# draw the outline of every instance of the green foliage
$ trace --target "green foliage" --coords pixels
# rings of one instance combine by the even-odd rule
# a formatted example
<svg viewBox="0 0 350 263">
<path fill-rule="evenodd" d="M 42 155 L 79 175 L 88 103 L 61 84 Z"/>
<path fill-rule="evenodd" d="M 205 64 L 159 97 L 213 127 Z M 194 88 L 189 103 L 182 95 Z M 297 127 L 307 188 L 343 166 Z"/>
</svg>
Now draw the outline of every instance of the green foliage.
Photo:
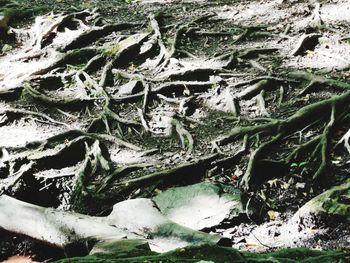
<svg viewBox="0 0 350 263">
<path fill-rule="evenodd" d="M 305 167 L 307 164 L 307 162 L 300 162 L 299 165 L 299 167 Z"/>
<path fill-rule="evenodd" d="M 294 162 L 290 164 L 290 168 L 302 168 L 306 166 L 307 166 L 308 163 L 307 162 L 303 162 L 297 163 L 298 162 Z"/>
<path fill-rule="evenodd" d="M 298 164 L 296 163 L 291 163 L 290 167 L 293 168 L 298 167 Z"/>
</svg>

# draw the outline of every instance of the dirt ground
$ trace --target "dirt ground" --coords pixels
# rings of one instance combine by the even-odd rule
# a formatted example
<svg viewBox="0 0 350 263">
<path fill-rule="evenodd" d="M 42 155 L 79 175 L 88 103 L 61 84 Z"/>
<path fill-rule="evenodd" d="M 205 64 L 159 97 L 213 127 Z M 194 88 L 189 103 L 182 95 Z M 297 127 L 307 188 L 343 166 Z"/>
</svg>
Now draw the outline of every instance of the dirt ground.
<svg viewBox="0 0 350 263">
<path fill-rule="evenodd" d="M 244 251 L 263 252 L 292 247 L 307 247 L 321 250 L 350 248 L 349 210 L 344 213 L 307 213 L 302 209 L 311 200 L 335 186 L 348 182 L 350 161 L 348 141 L 350 134 L 348 97 L 350 69 L 350 2 L 346 0 L 318 1 L 204 1 L 116 1 L 37 1 L 34 5 L 41 8 L 32 13 L 14 17 L 10 24 L 10 34 L 0 40 L 0 80 L 0 192 L 20 200 L 40 206 L 96 216 L 108 216 L 114 204 L 129 199 L 154 197 L 170 188 L 194 184 L 202 181 L 232 187 L 242 192 L 244 212 L 240 216 L 223 220 L 217 225 L 201 230 L 228 239 L 231 247 Z M 0 237 L 0 260 L 15 255 L 28 255 L 39 261 L 60 259 L 65 256 L 62 250 L 4 231 Z M 117 23 L 129 23 L 125 28 L 74 42 L 80 36 L 94 29 Z M 155 182 L 148 182 L 146 177 L 157 173 L 172 174 L 173 168 L 188 164 L 189 170 L 175 179 L 166 178 Z M 77 13 L 72 21 L 61 23 L 51 32 L 45 30 L 63 17 L 62 12 Z M 100 142 L 100 155 L 92 155 L 95 141 Z M 342 195 L 342 204 L 348 205 L 349 191 Z M 26 11 L 33 1 L 18 3 Z M 81 18 L 79 13 L 82 9 L 91 10 Z M 341 97 L 338 101 L 325 105 L 334 97 Z M 318 102 L 324 102 L 325 107 L 318 111 Z M 86 168 L 90 159 L 92 169 Z M 204 159 L 197 168 L 197 161 Z"/>
</svg>

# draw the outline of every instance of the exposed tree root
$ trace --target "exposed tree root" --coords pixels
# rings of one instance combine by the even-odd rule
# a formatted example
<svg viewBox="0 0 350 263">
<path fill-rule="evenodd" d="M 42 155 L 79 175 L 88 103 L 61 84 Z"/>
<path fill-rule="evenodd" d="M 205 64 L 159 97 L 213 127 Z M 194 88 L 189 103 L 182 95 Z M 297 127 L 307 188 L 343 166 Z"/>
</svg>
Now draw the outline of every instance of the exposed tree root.
<svg viewBox="0 0 350 263">
<path fill-rule="evenodd" d="M 321 17 L 320 10 L 321 5 L 317 0 L 315 3 L 315 8 L 310 18 L 309 26 L 314 29 L 320 29 L 322 28 L 324 23 L 323 22 Z"/>
<path fill-rule="evenodd" d="M 31 237 L 49 244 L 63 248 L 68 247 L 70 243 L 78 242 L 80 239 L 97 237 L 102 235 L 111 234 L 123 238 L 126 234 L 112 226 L 105 225 L 102 220 L 98 218 L 91 218 L 88 216 L 71 213 L 60 212 L 49 208 L 45 208 L 22 202 L 5 195 L 0 196 L 2 213 L 1 220 L 1 226 L 9 231 L 10 231 Z M 95 225 L 92 229 L 91 224 Z"/>
<path fill-rule="evenodd" d="M 214 154 L 209 156 L 204 157 L 191 162 L 180 165 L 177 167 L 145 175 L 137 178 L 124 181 L 118 184 L 115 193 L 115 198 L 120 198 L 120 195 L 126 195 L 142 187 L 150 187 L 154 188 L 159 187 L 164 187 L 174 185 L 180 185 L 185 182 L 187 184 L 190 182 L 196 182 L 200 180 L 206 173 L 208 169 L 212 168 L 213 163 L 219 156 L 218 154 Z"/>
<path fill-rule="evenodd" d="M 104 179 L 100 186 L 99 185 L 98 193 L 103 193 L 107 188 L 111 188 L 112 187 L 114 182 L 119 179 L 122 179 L 122 177 L 130 173 L 131 172 L 151 166 L 152 165 L 144 164 L 134 164 L 136 165 L 131 165 L 119 168 L 117 168 L 112 172 L 105 178 Z"/>
<path fill-rule="evenodd" d="M 264 93 L 265 95 L 265 90 L 262 90 L 256 97 L 257 103 L 259 108 L 260 114 L 261 116 L 265 116 L 269 117 L 269 113 L 267 111 L 265 104 Z"/>
<path fill-rule="evenodd" d="M 247 166 L 246 171 L 242 178 L 240 182 L 240 186 L 245 190 L 250 190 L 252 185 L 252 180 L 255 174 L 256 165 L 257 161 L 261 158 L 262 153 L 268 149 L 270 147 L 283 138 L 284 134 L 280 133 L 274 137 L 270 140 L 261 144 L 258 148 L 251 153 L 249 161 Z"/>
<path fill-rule="evenodd" d="M 305 142 L 305 143 L 300 145 L 291 152 L 285 159 L 286 165 L 291 163 L 292 161 L 292 160 L 296 159 L 300 156 L 308 152 L 312 148 L 314 148 L 316 144 L 320 141 L 321 136 L 316 136 L 316 137 L 309 141 Z"/>
<path fill-rule="evenodd" d="M 350 155 L 350 146 L 349 142 L 350 138 L 350 130 L 348 130 L 340 140 L 338 143 L 339 144 L 344 143 L 344 146 L 347 150 Z"/>
<path fill-rule="evenodd" d="M 322 36 L 319 34 L 313 33 L 315 34 L 306 34 L 301 37 L 294 50 L 292 53 L 293 56 L 301 55 L 305 55 L 308 51 L 313 51 L 318 43 L 318 39 Z"/>
<path fill-rule="evenodd" d="M 88 98 L 86 99 L 70 99 L 72 98 L 62 99 L 52 98 L 36 90 L 29 85 L 30 84 L 26 84 L 25 83 L 24 88 L 25 95 L 29 95 L 30 97 L 36 101 L 47 105 L 51 105 L 53 106 L 80 110 L 81 108 L 90 104 L 94 101 L 93 100 Z"/>
<path fill-rule="evenodd" d="M 118 24 L 106 25 L 100 28 L 92 29 L 89 30 L 83 33 L 79 36 L 66 45 L 62 50 L 62 52 L 66 52 L 66 51 L 74 49 L 81 48 L 90 44 L 102 37 L 111 33 L 114 32 L 127 29 L 138 26 L 140 26 L 140 24 L 125 23 L 120 23 L 122 24 Z"/>
<path fill-rule="evenodd" d="M 83 200 L 88 196 L 89 192 L 87 188 L 90 181 L 93 177 L 98 171 L 109 172 L 111 168 L 108 161 L 104 157 L 98 141 L 95 141 L 89 150 L 88 144 L 86 147 L 86 154 L 85 159 L 81 167 L 77 173 L 74 180 L 73 187 L 73 192 L 72 197 L 73 201 L 73 209 L 79 212 L 80 206 L 84 202 Z"/>
<path fill-rule="evenodd" d="M 335 111 L 340 112 L 346 108 L 350 100 L 350 92 L 347 92 L 339 96 L 337 95 L 327 99 L 323 100 L 304 107 L 300 109 L 294 114 L 284 120 L 274 120 L 270 122 L 253 126 L 239 127 L 234 128 L 229 135 L 224 136 L 216 141 L 214 142 L 219 145 L 223 145 L 232 142 L 236 139 L 245 135 L 251 136 L 257 134 L 276 134 L 272 139 L 265 142 L 258 147 L 253 153 L 250 158 L 246 172 L 242 179 L 241 184 L 244 189 L 249 190 L 251 186 L 251 179 L 253 176 L 256 161 L 261 158 L 261 153 L 273 145 L 278 141 L 282 140 L 287 134 L 290 134 L 299 128 L 307 125 L 310 121 L 314 121 L 313 116 L 322 116 L 325 114 L 331 114 L 331 120 L 324 130 L 323 134 L 320 138 L 319 146 L 316 148 L 320 150 L 321 158 L 321 164 L 319 168 L 313 176 L 313 179 L 318 179 L 324 172 L 327 166 L 327 159 L 329 148 L 329 143 L 328 139 L 330 135 L 330 130 L 334 123 L 335 119 Z"/>
<path fill-rule="evenodd" d="M 10 191 L 11 191 L 12 187 L 14 187 L 23 176 L 27 175 L 33 171 L 34 162 L 32 161 L 27 164 L 23 164 L 16 172 L 11 171 L 12 169 L 11 170 L 10 168 L 10 173 L 7 179 L 1 183 L 5 185 L 4 186 L 2 189 L 0 187 L 0 194 L 6 193 Z"/>
<path fill-rule="evenodd" d="M 340 109 L 344 108 L 350 99 L 350 92 L 347 92 L 342 95 L 336 95 L 328 99 L 323 100 L 304 107 L 300 109 L 294 114 L 288 118 L 284 120 L 278 120 L 269 122 L 271 123 L 262 124 L 254 126 L 242 127 L 237 127 L 232 130 L 229 134 L 217 140 L 217 143 L 220 145 L 226 144 L 233 141 L 236 137 L 242 136 L 246 134 L 250 135 L 262 132 L 266 132 L 269 133 L 277 131 L 286 131 L 290 128 L 289 132 L 292 132 L 300 127 L 300 125 L 304 125 L 313 120 L 312 116 L 320 116 L 321 113 L 329 112 L 333 106 L 337 108 L 335 109 Z"/>
<path fill-rule="evenodd" d="M 187 148 L 187 153 L 191 153 L 193 150 L 194 145 L 194 141 L 190 133 L 183 127 L 179 121 L 173 118 L 172 117 L 171 124 L 175 126 L 176 131 L 178 134 L 180 138 L 182 147 L 185 148 Z"/>
<path fill-rule="evenodd" d="M 162 40 L 162 36 L 160 33 L 159 23 L 157 21 L 155 16 L 150 16 L 151 22 L 151 26 L 152 26 L 155 33 L 156 40 L 157 39 L 158 39 L 158 43 L 160 47 L 160 51 L 159 58 L 157 64 L 157 68 L 154 72 L 161 72 L 168 64 L 171 58 L 175 56 L 177 51 L 178 51 L 181 39 L 182 36 L 186 34 L 191 26 L 202 22 L 214 16 L 214 14 L 206 14 L 187 23 L 182 25 L 177 28 L 173 38 L 171 47 L 168 50 L 165 46 Z"/>
<path fill-rule="evenodd" d="M 11 120 L 12 119 L 11 115 L 14 117 L 12 118 L 16 118 L 16 115 L 27 115 L 36 116 L 42 118 L 46 120 L 50 123 L 57 125 L 61 125 L 67 127 L 69 130 L 70 128 L 71 127 L 67 124 L 53 119 L 49 116 L 45 114 L 37 112 L 29 111 L 30 110 L 14 109 L 9 108 L 0 111 L 0 114 L 5 114 L 7 117 L 7 122 Z M 6 124 L 5 122 L 1 122 L 2 125 Z"/>
<path fill-rule="evenodd" d="M 262 184 L 273 177 L 293 176 L 293 180 L 305 180 L 309 183 L 326 179 L 332 166 L 330 160 L 335 138 L 350 153 L 350 131 L 347 122 L 350 99 L 350 83 L 337 79 L 302 71 L 286 72 L 282 59 L 290 59 L 283 48 L 279 52 L 280 43 L 290 37 L 285 35 L 291 26 L 279 34 L 280 26 L 240 26 L 218 22 L 209 14 L 173 24 L 161 14 L 148 16 L 146 23 L 94 24 L 98 14 L 93 10 L 73 13 L 38 17 L 34 26 L 22 32 L 30 39 L 14 49 L 19 55 L 5 54 L 0 58 L 2 68 L 9 66 L 9 70 L 0 69 L 0 98 L 3 108 L 0 112 L 0 129 L 11 129 L 20 136 L 26 136 L 20 128 L 29 126 L 27 115 L 48 125 L 36 125 L 41 127 L 64 126 L 61 132 L 53 136 L 51 130 L 35 141 L 30 133 L 27 142 L 22 145 L 6 147 L 6 137 L 0 141 L 0 192 L 15 196 L 28 178 L 33 179 L 33 189 L 52 194 L 55 185 L 66 184 L 67 201 L 64 208 L 90 214 L 105 214 L 115 202 L 137 197 L 149 197 L 172 186 L 188 185 L 206 179 L 214 182 L 229 183 L 232 188 L 240 188 L 248 192 L 263 188 Z M 124 218 L 120 210 L 113 215 L 124 220 L 122 225 L 111 221 L 108 217 L 100 218 L 63 212 L 27 204 L 2 195 L 0 199 L 0 227 L 59 247 L 68 248 L 74 243 L 135 237 L 155 241 L 164 234 L 196 239 L 207 240 L 208 234 L 190 232 L 176 225 L 176 230 L 165 228 L 161 234 L 139 223 L 137 230 L 128 228 L 138 218 Z M 301 38 L 291 55 L 302 56 L 316 48 L 321 34 L 308 32 Z M 310 26 L 314 32 L 322 28 L 319 5 L 316 5 Z M 26 218 L 30 228 L 20 222 L 9 222 L 6 212 L 12 217 Z M 159 216 L 159 211 L 149 199 L 143 203 Z M 249 40 L 259 38 L 269 40 L 258 45 L 250 45 Z M 11 214 L 7 203 L 24 210 Z M 196 43 L 210 45 L 210 50 L 200 50 Z M 30 110 L 17 109 L 18 106 L 30 107 Z M 158 154 L 146 156 L 141 151 Z M 33 226 L 38 227 L 36 232 L 31 231 Z M 327 97 L 330 92 L 337 94 Z M 170 223 L 163 218 L 161 222 Z M 325 90 L 320 94 L 313 93 Z"/>
<path fill-rule="evenodd" d="M 56 247 L 64 249 L 71 256 L 82 254 L 88 254 L 91 248 L 98 242 L 104 242 L 108 244 L 125 239 L 140 239 L 151 242 L 157 247 L 163 247 L 162 240 L 171 236 L 176 237 L 172 240 L 181 244 L 193 242 L 197 244 L 209 243 L 215 244 L 222 239 L 215 235 L 211 235 L 190 229 L 175 223 L 160 213 L 154 203 L 149 199 L 139 199 L 122 202 L 115 205 L 111 214 L 104 217 L 96 217 L 70 212 L 66 212 L 34 205 L 20 201 L 3 194 L 0 198 L 0 205 L 2 212 L 0 216 L 0 225 L 8 231 L 24 235 Z M 142 211 L 143 217 L 134 217 L 134 215 Z M 153 220 L 144 221 L 144 217 L 153 218 Z"/>
<path fill-rule="evenodd" d="M 309 83 L 306 86 L 299 94 L 301 96 L 305 95 L 311 92 L 319 91 L 323 88 L 326 87 L 330 87 L 340 91 L 346 90 L 350 89 L 350 85 L 348 83 L 338 80 L 336 80 L 322 76 L 302 71 L 296 71 L 288 73 L 288 77 L 300 79 Z"/>
<path fill-rule="evenodd" d="M 247 88 L 241 92 L 237 94 L 237 98 L 240 99 L 250 99 L 258 95 L 261 91 L 266 90 L 267 90 L 272 87 L 276 87 L 277 86 L 273 85 L 273 82 L 269 80 L 260 80 L 260 81 L 253 85 Z"/>
</svg>

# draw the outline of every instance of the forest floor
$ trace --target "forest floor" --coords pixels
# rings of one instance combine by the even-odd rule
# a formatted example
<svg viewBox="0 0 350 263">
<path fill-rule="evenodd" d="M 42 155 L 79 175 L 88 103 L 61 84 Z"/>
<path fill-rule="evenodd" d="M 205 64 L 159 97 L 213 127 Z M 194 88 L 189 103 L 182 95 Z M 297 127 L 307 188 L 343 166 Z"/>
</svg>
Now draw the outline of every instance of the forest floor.
<svg viewBox="0 0 350 263">
<path fill-rule="evenodd" d="M 39 224 L 52 220 L 46 209 L 51 207 L 55 223 L 59 229 L 63 221 L 55 219 L 71 212 L 78 218 L 116 220 L 128 239 L 140 238 L 147 241 L 152 251 L 163 252 L 190 245 L 203 244 L 205 240 L 248 252 L 269 252 L 284 248 L 305 247 L 320 250 L 346 250 L 350 245 L 350 144 L 350 2 L 345 0 L 321 1 L 230 1 L 226 0 L 202 1 L 84 1 L 46 0 L 9 2 L 0 0 L 0 8 L 9 14 L 9 28 L 1 27 L 0 54 L 0 210 L 4 211 L 0 217 L 0 260 L 16 255 L 28 256 L 38 261 L 59 259 L 80 254 L 68 251 L 69 244 L 61 238 L 79 240 L 86 237 L 73 227 L 68 234 L 57 231 L 40 230 Z M 154 216 L 154 206 L 164 222 L 174 224 L 175 230 L 162 231 L 145 221 Z M 25 223 L 15 222 L 18 217 L 26 217 Z M 197 241 L 190 240 L 187 235 L 199 237 Z M 20 208 L 11 212 L 11 203 Z M 90 242 L 84 255 L 90 253 Z M 27 203 L 35 205 L 35 213 Z M 38 233 L 32 233 L 30 227 L 37 229 Z"/>
</svg>

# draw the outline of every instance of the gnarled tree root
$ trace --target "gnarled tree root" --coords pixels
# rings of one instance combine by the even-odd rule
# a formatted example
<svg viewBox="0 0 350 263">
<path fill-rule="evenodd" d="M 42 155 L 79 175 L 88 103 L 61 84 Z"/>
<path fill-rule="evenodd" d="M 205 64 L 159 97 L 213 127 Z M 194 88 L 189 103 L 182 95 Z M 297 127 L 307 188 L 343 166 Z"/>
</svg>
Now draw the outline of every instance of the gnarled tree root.
<svg viewBox="0 0 350 263">
<path fill-rule="evenodd" d="M 91 251 L 87 244 L 94 246 L 97 242 L 110 242 L 125 239 L 142 239 L 148 241 L 157 252 L 159 250 L 164 251 L 168 250 L 166 242 L 173 242 L 172 248 L 180 247 L 191 244 L 216 244 L 222 239 L 217 236 L 190 229 L 175 223 L 160 213 L 158 209 L 152 201 L 148 199 L 142 199 L 128 200 L 115 205 L 111 214 L 105 217 L 97 217 L 89 216 L 72 212 L 66 212 L 38 206 L 20 201 L 6 195 L 0 195 L 0 227 L 10 232 L 26 236 L 39 241 L 64 249 L 69 250 L 73 247 L 82 251 L 71 251 L 76 255 L 80 253 L 87 254 Z"/>
<path fill-rule="evenodd" d="M 231 133 L 218 139 L 215 143 L 218 145 L 223 145 L 232 142 L 236 139 L 245 135 L 251 136 L 257 134 L 273 135 L 274 137 L 261 145 L 254 151 L 250 158 L 246 172 L 241 182 L 241 185 L 244 189 L 249 190 L 251 186 L 250 182 L 253 175 L 256 161 L 260 158 L 261 153 L 267 148 L 273 145 L 278 141 L 282 140 L 285 136 L 292 133 L 298 129 L 298 128 L 307 126 L 310 122 L 314 122 L 314 116 L 320 116 L 321 120 L 324 114 L 331 114 L 331 120 L 324 130 L 324 131 L 320 138 L 319 145 L 316 150 L 320 149 L 321 159 L 321 163 L 318 170 L 314 174 L 313 179 L 318 179 L 324 172 L 328 164 L 327 156 L 329 145 L 329 136 L 331 128 L 334 124 L 336 116 L 335 117 L 335 112 L 341 112 L 346 109 L 350 101 L 350 91 L 349 91 L 341 95 L 336 95 L 328 99 L 323 100 L 304 107 L 300 109 L 290 117 L 284 120 L 273 120 L 266 123 L 253 126 L 237 127 L 232 130 Z"/>
</svg>

